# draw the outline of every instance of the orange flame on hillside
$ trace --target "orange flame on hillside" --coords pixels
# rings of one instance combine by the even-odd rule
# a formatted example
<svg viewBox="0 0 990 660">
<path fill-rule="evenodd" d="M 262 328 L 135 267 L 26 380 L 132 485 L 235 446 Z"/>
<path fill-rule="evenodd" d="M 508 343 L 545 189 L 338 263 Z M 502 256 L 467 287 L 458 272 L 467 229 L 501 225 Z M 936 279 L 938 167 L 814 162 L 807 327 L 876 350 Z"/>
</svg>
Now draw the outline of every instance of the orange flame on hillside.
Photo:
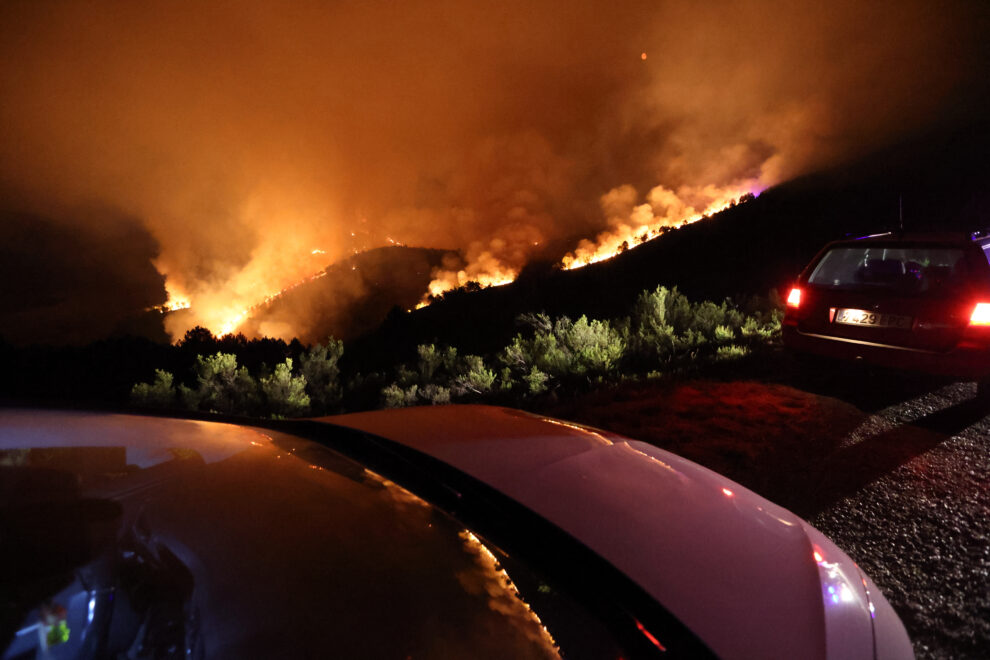
<svg viewBox="0 0 990 660">
<path fill-rule="evenodd" d="M 275 300 L 300 286 L 326 276 L 327 272 L 325 268 L 317 272 L 300 278 L 277 290 L 270 291 L 262 295 L 245 295 L 224 299 L 204 291 L 188 293 L 182 290 L 173 282 L 167 279 L 165 285 L 167 296 L 167 302 L 147 309 L 164 313 L 190 309 L 196 312 L 197 322 L 205 327 L 219 338 L 234 333 L 240 325 L 258 311 Z M 321 249 L 312 249 L 309 254 L 313 256 L 321 256 L 327 253 Z M 181 332 L 173 333 L 173 340 L 178 341 L 181 337 Z M 246 299 L 253 302 L 244 305 Z M 306 263 L 301 257 L 300 263 Z M 249 287 L 254 290 L 260 287 Z"/>
<path fill-rule="evenodd" d="M 247 307 L 233 312 L 222 321 L 220 328 L 215 334 L 220 337 L 231 334 L 246 320 L 255 312 L 296 288 L 304 284 L 321 278 L 327 275 L 326 269 L 297 281 L 277 291 L 266 294 L 260 301 Z"/>
<path fill-rule="evenodd" d="M 433 273 L 434 278 L 428 286 L 428 292 L 416 307 L 418 309 L 429 305 L 432 298 L 439 296 L 446 292 L 465 286 L 472 282 L 476 283 L 482 288 L 505 285 L 514 281 L 518 275 L 518 271 L 503 264 L 490 253 L 486 253 L 484 258 L 466 268 L 457 270 L 438 270 Z"/>
<path fill-rule="evenodd" d="M 667 230 L 682 227 L 724 210 L 737 203 L 740 199 L 758 189 L 754 180 L 738 186 L 722 187 L 711 185 L 702 187 L 682 186 L 676 192 L 659 185 L 651 190 L 645 203 L 635 205 L 636 192 L 631 186 L 622 186 L 614 189 L 602 197 L 601 204 L 608 217 L 611 228 L 599 234 L 594 241 L 582 240 L 576 249 L 566 255 L 561 262 L 563 269 L 571 270 L 612 258 L 626 250 L 637 246 L 660 235 Z"/>
<path fill-rule="evenodd" d="M 644 203 L 636 204 L 638 194 L 631 185 L 616 187 L 601 197 L 601 205 L 611 228 L 598 234 L 594 240 L 582 240 L 575 249 L 562 258 L 559 267 L 569 270 L 610 259 L 627 250 L 662 235 L 665 231 L 687 225 L 727 209 L 750 195 L 757 194 L 764 188 L 755 179 L 728 186 L 682 186 L 675 191 L 657 185 L 648 194 Z M 447 292 L 474 283 L 483 288 L 508 284 L 515 281 L 520 269 L 509 265 L 496 255 L 505 247 L 497 238 L 488 249 L 469 252 L 467 265 L 460 268 L 439 268 L 435 270 L 427 292 L 416 308 L 426 307 L 435 298 Z M 539 241 L 533 241 L 532 246 L 539 247 Z"/>
<path fill-rule="evenodd" d="M 144 311 L 156 311 L 163 314 L 168 312 L 172 312 L 183 309 L 187 309 L 191 307 L 191 301 L 187 296 L 178 293 L 170 287 L 167 281 L 166 286 L 167 299 L 165 303 L 149 307 Z"/>
<path fill-rule="evenodd" d="M 667 230 L 685 226 L 728 208 L 747 196 L 761 191 L 756 179 L 729 186 L 682 186 L 675 191 L 661 186 L 653 187 L 642 203 L 633 186 L 626 185 L 615 188 L 602 196 L 600 202 L 610 228 L 598 234 L 594 240 L 582 240 L 575 249 L 562 258 L 559 267 L 569 270 L 610 259 L 627 250 L 662 235 Z M 532 232 L 524 232 L 508 240 L 496 237 L 486 244 L 476 243 L 471 246 L 464 261 L 454 257 L 433 271 L 427 293 L 415 308 L 423 308 L 446 292 L 473 284 L 482 289 L 512 283 L 519 276 L 520 266 L 512 265 L 526 262 L 530 249 L 539 247 L 541 237 Z M 151 308 L 162 313 L 191 308 L 195 302 L 203 324 L 219 337 L 231 334 L 256 312 L 297 287 L 325 276 L 326 270 L 297 279 L 284 287 L 259 297 L 249 295 L 241 297 L 241 302 L 203 298 L 181 292 L 166 281 L 168 302 Z M 312 249 L 309 255 L 316 256 L 326 254 L 322 249 Z M 403 245 L 390 237 L 385 237 L 389 245 Z M 257 301 L 243 304 L 245 298 Z"/>
</svg>

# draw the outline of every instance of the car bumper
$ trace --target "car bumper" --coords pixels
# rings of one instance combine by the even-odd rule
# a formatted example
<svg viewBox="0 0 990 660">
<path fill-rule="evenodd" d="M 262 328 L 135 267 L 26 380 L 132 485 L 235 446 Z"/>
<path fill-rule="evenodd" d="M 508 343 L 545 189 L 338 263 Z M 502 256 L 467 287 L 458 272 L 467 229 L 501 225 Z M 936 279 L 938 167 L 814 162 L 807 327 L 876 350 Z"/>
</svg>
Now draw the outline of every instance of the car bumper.
<svg viewBox="0 0 990 660">
<path fill-rule="evenodd" d="M 793 326 L 785 325 L 782 330 L 784 345 L 792 350 L 834 359 L 851 361 L 860 360 L 870 364 L 888 368 L 915 371 L 962 380 L 981 381 L 990 378 L 990 348 L 979 345 L 960 345 L 948 351 L 933 351 L 804 332 Z"/>
</svg>

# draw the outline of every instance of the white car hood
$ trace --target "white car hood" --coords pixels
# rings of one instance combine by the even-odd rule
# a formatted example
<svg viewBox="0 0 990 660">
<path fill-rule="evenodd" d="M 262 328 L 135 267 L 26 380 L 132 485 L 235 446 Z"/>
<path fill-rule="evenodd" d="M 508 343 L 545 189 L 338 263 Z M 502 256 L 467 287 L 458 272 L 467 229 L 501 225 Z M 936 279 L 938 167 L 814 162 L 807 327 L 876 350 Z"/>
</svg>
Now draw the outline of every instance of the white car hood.
<svg viewBox="0 0 990 660">
<path fill-rule="evenodd" d="M 476 406 L 449 406 L 336 416 L 325 421 L 381 436 L 435 457 L 498 489 L 571 534 L 634 580 L 724 658 L 825 658 L 826 620 L 816 552 L 800 518 L 739 485 L 699 465 L 649 445 L 580 426 L 505 409 Z M 866 648 L 872 647 L 869 615 L 863 620 Z"/>
</svg>

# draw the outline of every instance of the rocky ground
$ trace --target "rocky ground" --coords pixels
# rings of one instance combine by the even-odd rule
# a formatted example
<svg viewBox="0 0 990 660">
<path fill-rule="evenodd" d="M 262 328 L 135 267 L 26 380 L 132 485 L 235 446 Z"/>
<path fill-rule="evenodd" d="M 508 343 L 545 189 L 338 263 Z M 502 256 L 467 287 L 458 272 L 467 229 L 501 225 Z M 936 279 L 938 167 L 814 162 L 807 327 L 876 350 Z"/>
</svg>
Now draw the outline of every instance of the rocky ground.
<svg viewBox="0 0 990 660">
<path fill-rule="evenodd" d="M 763 363 L 739 376 L 629 384 L 554 406 L 547 412 L 651 442 L 717 470 L 803 516 L 841 546 L 873 578 L 904 621 L 919 658 L 986 658 L 990 649 L 990 412 L 975 404 L 973 383 L 939 383 L 925 378 L 865 370 L 808 372 L 784 361 Z"/>
</svg>

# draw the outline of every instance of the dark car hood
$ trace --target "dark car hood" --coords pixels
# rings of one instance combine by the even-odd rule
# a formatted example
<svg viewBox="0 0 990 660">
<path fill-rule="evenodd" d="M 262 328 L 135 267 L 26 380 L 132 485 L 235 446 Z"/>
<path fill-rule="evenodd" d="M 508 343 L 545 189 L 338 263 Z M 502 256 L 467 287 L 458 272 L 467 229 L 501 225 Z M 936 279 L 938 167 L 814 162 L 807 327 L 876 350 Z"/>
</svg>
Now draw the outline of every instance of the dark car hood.
<svg viewBox="0 0 990 660">
<path fill-rule="evenodd" d="M 8 488 L 3 510 L 9 527 L 4 549 L 21 561 L 19 570 L 2 574 L 6 591 L 35 594 L 67 610 L 69 637 L 59 650 L 101 656 L 139 644 L 162 643 L 158 657 L 500 657 L 555 657 L 552 642 L 536 617 L 500 579 L 478 539 L 421 499 L 344 458 L 326 458 L 315 465 L 278 446 L 278 435 L 226 424 L 117 415 L 0 410 L 0 452 Z M 24 608 L 14 616 L 8 609 L 0 648 L 13 641 L 8 657 L 33 639 L 25 631 L 40 612 Z M 62 558 L 24 572 L 26 564 L 39 561 L 30 544 L 51 547 L 53 538 L 64 547 L 73 545 L 78 566 L 60 565 Z M 120 607 L 125 599 L 128 613 L 108 622 L 107 608 Z M 122 631 L 129 619 L 143 637 L 135 641 Z M 54 528 L 63 529 L 71 518 L 74 532 L 49 534 Z M 113 505 L 92 515 L 93 502 Z"/>
</svg>

